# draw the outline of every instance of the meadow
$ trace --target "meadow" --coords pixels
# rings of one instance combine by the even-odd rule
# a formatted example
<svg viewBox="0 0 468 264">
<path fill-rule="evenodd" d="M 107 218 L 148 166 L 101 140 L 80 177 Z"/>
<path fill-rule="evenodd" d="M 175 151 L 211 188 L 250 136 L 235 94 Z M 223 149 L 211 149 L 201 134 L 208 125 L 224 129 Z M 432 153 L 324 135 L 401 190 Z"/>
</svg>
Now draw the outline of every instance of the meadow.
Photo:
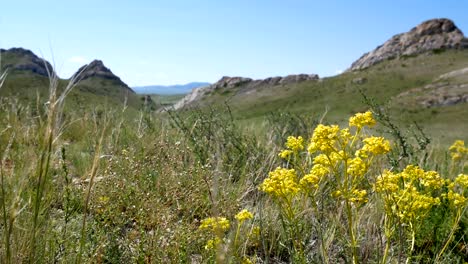
<svg viewBox="0 0 468 264">
<path fill-rule="evenodd" d="M 349 121 L 338 126 L 329 122 L 326 112 L 305 113 L 301 114 L 273 111 L 251 124 L 237 121 L 229 107 L 194 109 L 188 111 L 156 113 L 147 109 L 138 111 L 124 106 L 118 108 L 101 106 L 89 109 L 67 109 L 67 95 L 73 87 L 73 80 L 65 88 L 57 79 L 51 78 L 49 97 L 27 102 L 17 100 L 14 96 L 0 98 L 0 135 L 1 225 L 0 259 L 2 263 L 325 263 L 463 263 L 468 261 L 468 245 L 466 208 L 468 204 L 468 150 L 462 141 L 433 146 L 429 137 L 416 126 L 410 130 L 395 123 L 391 114 L 368 100 L 367 110 L 340 117 Z"/>
</svg>

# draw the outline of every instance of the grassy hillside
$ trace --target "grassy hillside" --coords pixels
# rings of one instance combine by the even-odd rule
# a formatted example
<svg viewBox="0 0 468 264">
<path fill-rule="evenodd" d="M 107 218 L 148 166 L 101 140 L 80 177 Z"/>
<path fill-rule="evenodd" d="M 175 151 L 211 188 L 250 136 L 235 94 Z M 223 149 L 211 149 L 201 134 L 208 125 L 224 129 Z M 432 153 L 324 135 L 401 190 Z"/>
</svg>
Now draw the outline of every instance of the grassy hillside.
<svg viewBox="0 0 468 264">
<path fill-rule="evenodd" d="M 324 78 L 318 81 L 309 81 L 296 84 L 265 87 L 249 92 L 242 91 L 242 87 L 231 89 L 220 89 L 213 92 L 197 104 L 201 106 L 222 106 L 227 102 L 232 108 L 237 118 L 245 120 L 261 120 L 269 113 L 279 111 L 286 111 L 297 114 L 320 116 L 326 113 L 327 119 L 334 122 L 343 123 L 346 116 L 370 108 L 364 101 L 360 91 L 369 97 L 374 99 L 380 106 L 389 106 L 389 112 L 396 122 L 406 126 L 416 121 L 432 135 L 446 144 L 456 138 L 462 138 L 467 139 L 468 123 L 468 103 L 447 106 L 425 107 L 418 103 L 416 94 L 411 93 L 404 97 L 398 97 L 401 93 L 433 83 L 441 75 L 454 70 L 468 67 L 468 50 L 450 50 L 442 52 L 431 53 L 413 57 L 405 57 L 384 62 L 364 70 L 353 72 L 347 72 L 334 77 Z M 448 79 L 449 83 L 466 83 L 466 79 Z M 451 133 L 446 133 L 449 126 Z"/>
</svg>

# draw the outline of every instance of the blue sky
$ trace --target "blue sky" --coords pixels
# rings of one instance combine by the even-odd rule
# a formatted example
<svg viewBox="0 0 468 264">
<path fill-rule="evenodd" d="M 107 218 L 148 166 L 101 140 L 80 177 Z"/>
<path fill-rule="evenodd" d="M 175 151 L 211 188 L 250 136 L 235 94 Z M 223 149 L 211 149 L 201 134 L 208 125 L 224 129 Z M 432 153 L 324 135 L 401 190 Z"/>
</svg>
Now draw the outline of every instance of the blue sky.
<svg viewBox="0 0 468 264">
<path fill-rule="evenodd" d="M 365 52 L 373 49 L 395 34 L 409 30 L 421 22 L 431 18 L 446 17 L 452 19 L 462 31 L 468 32 L 468 1 L 452 0 L 436 1 L 424 0 L 363 1 L 329 0 L 325 1 L 301 0 L 183 0 L 88 0 L 72 1 L 64 0 L 50 1 L 23 0 L 19 1 L 2 1 L 0 16 L 0 48 L 24 47 L 54 62 L 60 77 L 67 78 L 81 66 L 95 59 L 100 59 L 129 86 L 160 84 L 174 84 L 195 81 L 215 82 L 224 75 L 256 78 L 301 73 L 316 73 L 322 76 L 331 76 L 345 69 Z"/>
</svg>

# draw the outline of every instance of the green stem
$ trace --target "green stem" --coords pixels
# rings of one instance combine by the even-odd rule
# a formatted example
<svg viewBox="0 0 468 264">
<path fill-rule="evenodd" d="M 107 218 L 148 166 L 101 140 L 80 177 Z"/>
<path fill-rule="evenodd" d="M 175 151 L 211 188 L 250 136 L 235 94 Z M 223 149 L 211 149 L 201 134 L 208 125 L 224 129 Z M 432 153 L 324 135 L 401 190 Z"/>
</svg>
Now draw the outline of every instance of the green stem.
<svg viewBox="0 0 468 264">
<path fill-rule="evenodd" d="M 408 264 L 412 257 L 412 254 L 414 250 L 415 240 L 415 232 L 412 222 L 410 222 L 409 225 L 410 225 L 411 233 L 411 246 L 409 254 L 406 260 L 406 263 Z"/>
<path fill-rule="evenodd" d="M 348 200 L 346 200 L 346 208 L 348 219 L 348 226 L 351 243 L 352 252 L 353 264 L 357 264 L 358 262 L 357 244 L 356 241 L 355 234 L 353 226 L 353 218 L 351 206 Z"/>
<path fill-rule="evenodd" d="M 385 264 L 387 261 L 388 253 L 390 246 L 391 239 L 392 233 L 390 230 L 388 220 L 388 215 L 385 215 L 384 224 L 386 240 L 384 254 L 382 258 L 382 262 L 380 263 Z"/>
<path fill-rule="evenodd" d="M 2 205 L 4 228 L 7 230 L 9 230 L 7 223 L 7 218 L 6 201 L 5 194 L 6 194 L 5 190 L 4 177 L 2 165 L 2 163 L 0 163 L 0 175 L 1 181 L 2 201 Z M 11 259 L 10 244 L 10 236 L 9 232 L 5 232 L 5 238 L 6 258 L 6 264 L 10 263 Z"/>
<path fill-rule="evenodd" d="M 435 261 L 434 259 L 434 263 L 437 263 L 444 252 L 445 251 L 452 240 L 454 234 L 458 226 L 459 222 L 461 218 L 461 209 L 458 209 L 457 211 L 457 215 L 454 222 L 449 235 L 446 242 L 441 250 L 437 255 Z"/>
<path fill-rule="evenodd" d="M 234 252 L 238 253 L 237 252 L 237 241 L 240 230 L 240 228 L 242 224 L 241 220 L 240 222 L 239 220 L 237 227 L 235 237 L 233 243 L 234 248 Z"/>
</svg>

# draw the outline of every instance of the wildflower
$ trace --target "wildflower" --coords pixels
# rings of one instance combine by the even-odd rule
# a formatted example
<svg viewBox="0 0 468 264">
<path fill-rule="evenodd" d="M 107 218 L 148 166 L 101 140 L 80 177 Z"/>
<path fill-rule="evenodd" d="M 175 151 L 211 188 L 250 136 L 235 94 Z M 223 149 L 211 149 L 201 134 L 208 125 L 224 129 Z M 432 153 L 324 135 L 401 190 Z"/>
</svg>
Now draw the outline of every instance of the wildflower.
<svg viewBox="0 0 468 264">
<path fill-rule="evenodd" d="M 304 148 L 303 142 L 304 142 L 303 138 L 300 136 L 298 137 L 290 136 L 287 139 L 287 143 L 286 141 L 285 146 L 289 149 L 294 152 L 297 152 L 303 150 Z"/>
<path fill-rule="evenodd" d="M 205 246 L 205 250 L 210 250 L 215 248 L 221 243 L 221 239 L 218 237 L 216 237 L 213 239 L 208 240 Z"/>
<path fill-rule="evenodd" d="M 254 226 L 252 229 L 251 234 L 250 232 L 250 236 L 254 237 L 258 237 L 260 234 L 260 227 L 258 226 Z"/>
<path fill-rule="evenodd" d="M 349 125 L 350 127 L 354 126 L 360 129 L 361 128 L 365 126 L 367 126 L 371 127 L 375 125 L 377 123 L 376 122 L 373 118 L 372 112 L 368 111 L 364 113 L 358 113 L 351 117 L 350 117 L 349 121 Z"/>
<path fill-rule="evenodd" d="M 310 187 L 314 188 L 318 188 L 318 184 L 320 180 L 320 179 L 317 175 L 311 174 L 307 174 L 300 180 L 300 184 L 303 190 L 304 190 L 307 192 L 310 188 Z"/>
<path fill-rule="evenodd" d="M 353 203 L 365 203 L 369 200 L 365 197 L 367 196 L 367 191 L 365 190 L 354 189 L 352 192 L 350 198 L 349 196 L 349 201 Z"/>
<path fill-rule="evenodd" d="M 389 152 L 390 150 L 390 142 L 384 138 L 382 137 L 370 137 L 363 139 L 364 145 L 362 149 L 362 150 L 375 155 L 384 154 Z"/>
<path fill-rule="evenodd" d="M 230 226 L 229 220 L 223 217 L 208 217 L 210 218 L 203 219 L 199 228 L 200 229 L 208 229 L 214 232 L 218 232 L 221 231 L 223 232 L 229 230 Z"/>
<path fill-rule="evenodd" d="M 109 202 L 110 198 L 107 196 L 100 196 L 99 199 L 100 202 L 104 204 L 107 204 Z"/>
<path fill-rule="evenodd" d="M 249 258 L 244 256 L 242 259 L 242 262 L 240 263 L 245 264 L 252 264 L 253 263 Z"/>
<path fill-rule="evenodd" d="M 269 173 L 269 177 L 265 179 L 263 183 L 260 186 L 260 190 L 261 190 L 277 198 L 290 198 L 296 194 L 299 190 L 299 187 L 297 183 L 295 169 L 287 169 L 279 167 L 273 171 Z"/>
<path fill-rule="evenodd" d="M 424 172 L 424 173 L 420 179 L 421 184 L 425 186 L 430 188 L 435 189 L 441 188 L 444 184 L 444 181 L 437 172 L 433 171 L 427 171 L 429 172 Z"/>
<path fill-rule="evenodd" d="M 343 145 L 347 145 L 348 143 L 352 138 L 353 137 L 349 131 L 349 128 L 345 128 L 345 129 L 340 130 L 339 136 L 339 140 L 342 146 Z"/>
<path fill-rule="evenodd" d="M 288 159 L 293 153 L 293 151 L 291 150 L 284 150 L 279 153 L 279 157 L 283 158 L 284 159 Z"/>
<path fill-rule="evenodd" d="M 398 175 L 394 174 L 391 172 L 386 170 L 383 174 L 378 177 L 375 184 L 375 188 L 376 192 L 383 193 L 392 193 L 396 192 L 399 188 L 398 184 L 400 180 Z"/>
<path fill-rule="evenodd" d="M 450 202 L 455 208 L 460 208 L 465 206 L 467 202 L 467 198 L 466 198 L 462 195 L 458 193 L 453 191 L 454 190 L 449 190 L 446 195 L 447 198 Z"/>
<path fill-rule="evenodd" d="M 468 158 L 468 148 L 465 147 L 465 144 L 463 140 L 456 140 L 453 145 L 449 148 L 450 153 L 453 161 L 458 161 L 463 160 Z"/>
<path fill-rule="evenodd" d="M 456 184 L 457 183 L 464 188 L 468 188 L 468 175 L 463 174 L 459 174 L 455 180 Z"/>
<path fill-rule="evenodd" d="M 315 128 L 308 150 L 311 154 L 317 151 L 321 151 L 325 153 L 331 153 L 335 148 L 335 143 L 337 142 L 340 129 L 337 125 L 328 126 L 320 124 Z"/>
<path fill-rule="evenodd" d="M 400 173 L 395 174 L 386 170 L 377 180 L 375 184 L 375 190 L 383 195 L 387 214 L 396 215 L 403 222 L 410 223 L 417 219 L 422 219 L 433 206 L 440 204 L 440 197 L 431 197 L 432 190 L 439 189 L 444 185 L 444 181 L 436 172 L 430 171 L 427 172 L 414 165 L 409 165 Z"/>
<path fill-rule="evenodd" d="M 242 222 L 246 220 L 251 219 L 253 218 L 253 214 L 247 210 L 245 209 L 244 209 L 241 211 L 237 214 L 236 214 L 235 218 L 240 222 Z"/>
<path fill-rule="evenodd" d="M 360 157 L 356 157 L 354 158 L 349 160 L 348 163 L 347 173 L 350 175 L 357 177 L 358 176 L 363 176 L 367 171 L 368 166 Z"/>
</svg>

